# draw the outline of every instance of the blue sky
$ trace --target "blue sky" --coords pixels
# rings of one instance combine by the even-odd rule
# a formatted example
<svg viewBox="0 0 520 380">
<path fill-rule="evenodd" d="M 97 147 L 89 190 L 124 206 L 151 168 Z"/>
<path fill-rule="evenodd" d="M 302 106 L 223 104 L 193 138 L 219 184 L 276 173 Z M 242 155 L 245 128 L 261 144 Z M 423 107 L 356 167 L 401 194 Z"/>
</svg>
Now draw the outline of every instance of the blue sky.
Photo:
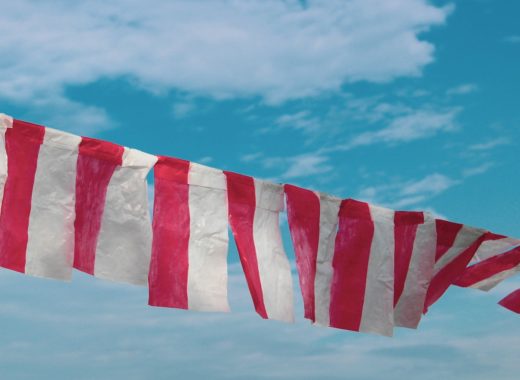
<svg viewBox="0 0 520 380">
<path fill-rule="evenodd" d="M 372 1 L 264 1 L 124 2 L 115 0 L 72 4 L 66 1 L 10 2 L 2 5 L 0 20 L 0 110 L 15 117 L 165 155 L 171 155 L 275 181 L 292 183 L 346 197 L 356 197 L 393 208 L 428 210 L 446 218 L 520 238 L 518 144 L 520 133 L 520 70 L 519 2 L 482 0 L 453 2 L 412 0 Z M 515 349 L 520 345 L 519 317 L 498 307 L 495 302 L 520 285 L 519 279 L 512 279 L 488 294 L 452 288 L 424 319 L 418 331 L 397 331 L 394 339 L 312 327 L 302 319 L 301 295 L 296 294 L 298 320 L 294 326 L 260 319 L 254 313 L 234 247 L 230 251 L 230 282 L 231 314 L 192 313 L 147 307 L 146 289 L 100 281 L 78 273 L 70 284 L 31 278 L 4 270 L 0 272 L 0 370 L 3 378 L 145 379 L 150 378 L 313 378 L 398 379 L 419 376 L 423 379 L 515 379 L 520 369 Z M 286 223 L 281 223 L 288 254 L 292 258 Z"/>
</svg>

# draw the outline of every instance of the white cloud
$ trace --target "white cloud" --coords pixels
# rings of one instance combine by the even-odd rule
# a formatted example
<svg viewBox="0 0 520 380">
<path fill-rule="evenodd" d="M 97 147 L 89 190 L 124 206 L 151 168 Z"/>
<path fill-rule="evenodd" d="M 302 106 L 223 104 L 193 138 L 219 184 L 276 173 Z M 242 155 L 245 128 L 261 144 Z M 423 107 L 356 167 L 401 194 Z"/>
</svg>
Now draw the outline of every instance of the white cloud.
<svg viewBox="0 0 520 380">
<path fill-rule="evenodd" d="M 214 161 L 214 158 L 210 156 L 203 156 L 196 161 L 199 163 L 204 164 L 208 164 Z"/>
<path fill-rule="evenodd" d="M 472 93 L 477 91 L 479 87 L 475 84 L 471 83 L 466 83 L 468 84 L 463 84 L 456 87 L 451 88 L 446 91 L 447 96 L 448 95 L 463 95 Z"/>
<path fill-rule="evenodd" d="M 315 176 L 325 174 L 330 172 L 333 170 L 333 166 L 329 164 L 329 157 L 318 153 L 307 153 L 299 155 L 286 157 L 265 157 L 261 154 L 254 154 L 242 157 L 242 160 L 247 162 L 260 159 L 263 167 L 267 169 L 275 169 L 284 168 L 284 171 L 280 175 L 270 180 L 276 181 Z"/>
<path fill-rule="evenodd" d="M 376 204 L 381 204 L 385 206 L 397 209 L 420 205 L 424 206 L 428 200 L 444 192 L 454 186 L 460 184 L 460 181 L 451 178 L 439 173 L 434 173 L 417 180 L 397 181 L 380 185 L 371 186 L 361 189 L 358 195 L 359 198 Z"/>
<path fill-rule="evenodd" d="M 487 162 L 480 165 L 463 170 L 463 173 L 462 173 L 464 177 L 469 177 L 485 173 L 495 165 L 491 162 Z"/>
<path fill-rule="evenodd" d="M 229 291 L 233 313 L 201 313 L 146 306 L 146 289 L 106 282 L 80 274 L 69 284 L 32 278 L 7 271 L 0 272 L 1 289 L 2 305 L 0 309 L 0 321 L 10 328 L 3 333 L 0 349 L 0 364 L 5 378 L 33 378 L 36 371 L 41 379 L 54 379 L 58 370 L 61 377 L 79 379 L 167 379 L 176 378 L 247 379 L 378 379 L 383 372 L 388 380 L 415 378 L 434 380 L 442 376 L 446 380 L 471 378 L 477 380 L 493 378 L 514 379 L 518 372 L 517 348 L 520 343 L 518 320 L 514 314 L 503 310 L 488 298 L 467 296 L 477 292 L 470 289 L 452 289 L 425 317 L 418 330 L 397 329 L 394 339 L 312 326 L 302 318 L 301 295 L 295 294 L 297 323 L 287 324 L 263 320 L 255 314 L 240 265 L 230 264 Z M 297 293 L 297 280 L 294 276 L 295 289 Z M 85 358 L 90 361 L 85 368 Z M 497 301 L 501 294 L 494 294 Z"/>
<path fill-rule="evenodd" d="M 509 43 L 516 44 L 520 43 L 520 35 L 512 35 L 504 37 L 504 41 Z"/>
<path fill-rule="evenodd" d="M 333 148 L 336 150 L 348 150 L 356 147 L 382 143 L 394 144 L 401 142 L 408 142 L 429 137 L 441 132 L 448 132 L 456 130 L 457 126 L 455 118 L 460 109 L 451 109 L 443 111 L 438 110 L 418 109 L 393 118 L 389 123 L 388 127 L 375 131 L 365 132 L 355 136 L 349 143 Z"/>
<path fill-rule="evenodd" d="M 311 153 L 312 154 L 305 154 L 292 157 L 287 159 L 289 166 L 286 171 L 282 174 L 282 178 L 288 179 L 306 177 L 326 173 L 332 171 L 333 167 L 327 164 L 329 158 L 325 156 Z"/>
<path fill-rule="evenodd" d="M 263 154 L 259 152 L 254 153 L 246 154 L 245 154 L 239 157 L 240 161 L 248 163 L 250 162 L 254 162 L 262 158 L 263 156 Z"/>
<path fill-rule="evenodd" d="M 471 150 L 478 151 L 487 151 L 499 146 L 506 145 L 510 143 L 509 139 L 503 137 L 499 137 L 485 142 L 476 144 L 469 146 L 470 151 Z"/>
<path fill-rule="evenodd" d="M 422 68 L 433 60 L 434 45 L 418 37 L 420 33 L 444 23 L 453 6 L 437 7 L 423 0 L 399 0 L 384 2 L 373 0 L 329 1 L 325 2 L 275 1 L 158 1 L 153 4 L 135 1 L 111 0 L 74 3 L 67 1 L 21 1 L 3 3 L 0 21 L 2 79 L 0 83 L 0 98 L 35 106 L 38 99 L 47 99 L 47 107 L 61 107 L 67 86 L 88 84 L 102 78 L 126 77 L 142 88 L 157 94 L 173 89 L 220 98 L 225 97 L 258 96 L 269 102 L 278 102 L 338 90 L 343 83 L 358 81 L 387 81 L 397 77 L 420 75 Z"/>
<path fill-rule="evenodd" d="M 316 117 L 311 116 L 310 111 L 302 111 L 291 114 L 285 114 L 277 118 L 275 122 L 276 126 L 284 128 L 288 128 L 304 132 L 305 133 L 311 133 L 319 131 L 321 126 L 320 120 Z"/>
</svg>

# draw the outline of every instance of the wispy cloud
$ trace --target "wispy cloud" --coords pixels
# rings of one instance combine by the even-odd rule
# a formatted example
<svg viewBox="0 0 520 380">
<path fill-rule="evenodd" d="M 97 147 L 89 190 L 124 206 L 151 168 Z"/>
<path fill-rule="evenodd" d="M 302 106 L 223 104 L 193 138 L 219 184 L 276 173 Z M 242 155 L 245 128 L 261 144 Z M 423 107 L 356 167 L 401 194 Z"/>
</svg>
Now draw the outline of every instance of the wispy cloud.
<svg viewBox="0 0 520 380">
<path fill-rule="evenodd" d="M 487 162 L 480 165 L 463 170 L 462 175 L 465 177 L 469 177 L 486 173 L 488 171 L 493 167 L 495 166 L 495 164 L 491 162 Z"/>
<path fill-rule="evenodd" d="M 502 137 L 498 137 L 500 138 L 491 139 L 487 141 L 481 143 L 475 144 L 469 146 L 469 149 L 475 151 L 487 151 L 495 148 L 499 146 L 510 144 L 510 140 L 508 138 Z"/>
<path fill-rule="evenodd" d="M 516 44 L 520 43 L 520 35 L 511 35 L 504 37 L 504 39 L 503 40 L 508 43 Z"/>
<path fill-rule="evenodd" d="M 295 113 L 289 114 L 285 114 L 281 116 L 276 119 L 275 124 L 277 127 L 294 129 L 306 133 L 313 133 L 319 131 L 323 125 L 320 122 L 319 118 L 312 116 L 309 111 L 301 111 Z"/>
<path fill-rule="evenodd" d="M 472 83 L 466 83 L 468 84 L 463 84 L 449 89 L 445 92 L 448 96 L 453 95 L 463 95 L 473 93 L 477 91 L 478 90 L 478 86 L 476 84 Z"/>
<path fill-rule="evenodd" d="M 389 123 L 388 127 L 379 130 L 361 133 L 353 138 L 345 144 L 332 148 L 335 150 L 347 150 L 358 147 L 371 145 L 380 143 L 393 144 L 413 141 L 430 137 L 440 132 L 450 132 L 457 129 L 457 125 L 455 118 L 460 110 L 456 108 L 442 111 L 421 109 L 393 118 Z"/>
<path fill-rule="evenodd" d="M 306 153 L 306 154 L 284 157 L 265 157 L 261 154 L 255 154 L 247 155 L 242 158 L 243 161 L 248 162 L 254 160 L 261 163 L 264 168 L 279 172 L 273 180 L 289 180 L 299 178 L 312 177 L 314 176 L 327 174 L 333 170 L 333 166 L 329 162 L 329 157 L 318 153 Z M 278 170 L 282 168 L 282 173 Z"/>
<path fill-rule="evenodd" d="M 287 159 L 289 165 L 286 171 L 281 176 L 282 178 L 287 179 L 306 177 L 321 174 L 319 175 L 325 174 L 333 170 L 333 165 L 328 164 L 329 158 L 323 155 L 315 154 L 306 154 L 292 157 Z"/>
<path fill-rule="evenodd" d="M 428 200 L 444 192 L 454 186 L 460 184 L 460 181 L 438 173 L 434 173 L 417 180 L 397 181 L 380 185 L 366 187 L 360 190 L 357 196 L 361 199 L 378 204 L 380 204 L 397 209 L 407 207 L 420 205 L 424 206 Z"/>
</svg>

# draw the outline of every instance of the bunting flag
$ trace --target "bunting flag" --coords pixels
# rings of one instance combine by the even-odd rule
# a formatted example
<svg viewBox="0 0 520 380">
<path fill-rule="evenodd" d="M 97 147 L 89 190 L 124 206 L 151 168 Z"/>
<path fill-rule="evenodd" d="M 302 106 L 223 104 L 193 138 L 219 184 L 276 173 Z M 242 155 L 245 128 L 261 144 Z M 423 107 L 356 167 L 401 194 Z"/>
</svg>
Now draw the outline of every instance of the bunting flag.
<svg viewBox="0 0 520 380">
<path fill-rule="evenodd" d="M 520 245 L 506 252 L 497 254 L 466 268 L 463 273 L 453 284 L 463 287 L 470 287 L 486 291 L 491 289 L 504 280 L 520 272 Z"/>
<path fill-rule="evenodd" d="M 263 318 L 275 319 L 290 322 L 294 321 L 292 283 L 290 265 L 283 248 L 279 226 L 279 213 L 283 208 L 283 187 L 278 185 L 231 172 L 225 172 L 227 180 L 228 198 L 228 210 L 229 220 L 237 246 L 239 255 L 256 311 Z"/>
<path fill-rule="evenodd" d="M 438 219 L 436 223 L 437 238 L 435 260 L 433 277 L 428 289 L 423 312 L 426 313 L 429 307 L 439 299 L 447 290 L 451 284 L 457 280 L 474 256 L 477 250 L 486 237 L 486 231 L 481 229 L 475 228 L 460 224 Z"/>
<path fill-rule="evenodd" d="M 304 303 L 305 317 L 322 326 L 329 326 L 330 320 L 329 316 L 330 290 L 333 270 L 332 261 L 337 230 L 339 208 L 341 203 L 340 199 L 291 185 L 284 185 L 286 197 L 288 222 L 296 258 L 296 264 L 299 276 L 300 287 Z"/>
<path fill-rule="evenodd" d="M 330 326 L 329 310 L 332 275 L 333 270 L 332 265 L 340 200 L 335 198 L 291 185 L 285 185 L 288 220 L 296 256 L 296 260 L 305 309 L 305 317 L 321 325 Z M 394 300 L 394 325 L 402 327 L 416 328 L 421 318 L 425 297 L 433 272 L 436 238 L 435 223 L 433 218 L 429 213 L 396 211 L 394 215 Z"/>
<path fill-rule="evenodd" d="M 505 308 L 518 314 L 520 314 L 520 289 L 518 289 L 507 296 L 500 301 L 499 304 Z"/>
<path fill-rule="evenodd" d="M 399 327 L 416 328 L 420 321 L 427 292 L 433 273 L 435 261 L 436 231 L 434 218 L 429 213 L 418 212 L 396 211 L 394 218 L 394 238 L 395 244 L 394 279 L 394 324 Z"/>
<path fill-rule="evenodd" d="M 74 200 L 76 164 L 79 144 L 82 138 L 62 132 L 14 119 L 13 125 L 5 134 L 5 145 L 7 156 L 7 172 L 0 216 L 0 265 L 5 268 L 36 276 L 65 280 L 69 280 L 71 276 L 74 240 Z"/>
<path fill-rule="evenodd" d="M 153 306 L 171 307 L 203 311 L 229 311 L 227 292 L 227 266 L 228 236 L 226 178 L 222 171 L 175 158 L 161 157 L 154 169 L 155 194 L 154 206 L 152 259 L 149 277 L 149 304 Z"/>
<path fill-rule="evenodd" d="M 103 141 L 83 137 L 80 144 L 77 164 L 76 185 L 74 267 L 86 273 L 105 279 L 139 285 L 147 285 L 152 239 L 148 203 L 146 176 L 156 161 L 157 157 L 136 150 L 127 148 Z"/>
<path fill-rule="evenodd" d="M 393 319 L 394 299 L 394 211 L 351 199 L 347 199 L 342 201 L 339 213 L 339 223 L 335 246 L 333 261 L 333 276 L 331 285 L 330 306 L 330 326 L 355 331 L 370 332 L 388 336 L 392 336 L 394 323 Z"/>
<path fill-rule="evenodd" d="M 516 247 L 520 246 L 520 239 L 516 239 L 493 233 L 489 232 L 486 235 L 485 239 L 480 246 L 474 256 L 473 261 L 476 262 L 480 262 L 502 253 L 504 253 Z"/>
<path fill-rule="evenodd" d="M 394 326 L 416 328 L 423 313 L 443 295 L 451 284 L 487 291 L 506 279 L 520 272 L 520 240 L 460 224 L 434 218 L 428 213 L 413 211 L 395 211 L 351 199 L 342 199 L 291 185 L 280 185 L 174 158 L 155 156 L 104 141 L 74 135 L 0 115 L 0 267 L 35 276 L 69 281 L 73 268 L 104 279 L 140 285 L 149 285 L 149 305 L 204 311 L 229 311 L 227 288 L 228 224 L 232 231 L 255 308 L 260 317 L 290 322 L 294 320 L 291 268 L 282 243 L 279 220 L 286 196 L 288 219 L 306 318 L 318 325 L 391 336 Z M 154 166 L 155 198 L 152 224 L 149 214 L 146 176 Z M 520 288 L 498 302 L 505 308 L 520 314 Z"/>
</svg>

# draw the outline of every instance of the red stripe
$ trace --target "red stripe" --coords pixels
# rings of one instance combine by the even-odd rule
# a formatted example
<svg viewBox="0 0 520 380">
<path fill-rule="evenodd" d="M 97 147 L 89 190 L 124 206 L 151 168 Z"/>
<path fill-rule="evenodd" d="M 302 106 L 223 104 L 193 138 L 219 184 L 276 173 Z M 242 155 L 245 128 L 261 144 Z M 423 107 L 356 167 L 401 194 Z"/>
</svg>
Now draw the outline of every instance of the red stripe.
<svg viewBox="0 0 520 380">
<path fill-rule="evenodd" d="M 424 214 L 421 212 L 412 212 L 396 211 L 394 215 L 394 243 L 395 247 L 394 270 L 394 306 L 397 304 L 403 292 L 413 252 L 413 249 L 418 226 L 424 222 Z"/>
<path fill-rule="evenodd" d="M 452 247 L 459 232 L 464 225 L 456 223 L 438 219 L 436 221 L 437 240 L 436 255 L 435 260 L 436 262 Z"/>
<path fill-rule="evenodd" d="M 499 302 L 500 305 L 516 313 L 520 314 L 520 289 L 518 289 L 504 298 Z"/>
<path fill-rule="evenodd" d="M 230 223 L 237 246 L 241 262 L 252 298 L 257 312 L 262 318 L 268 318 L 264 303 L 253 233 L 253 229 L 254 217 L 256 206 L 255 185 L 252 177 L 242 175 L 230 172 L 224 172 L 227 180 L 228 198 L 228 211 Z"/>
<path fill-rule="evenodd" d="M 315 321 L 315 286 L 316 266 L 319 243 L 320 227 L 320 199 L 314 192 L 291 185 L 284 185 L 287 203 L 287 213 L 289 226 L 296 257 L 296 262 L 304 304 L 305 314 L 305 318 Z"/>
<path fill-rule="evenodd" d="M 470 246 L 459 254 L 433 277 L 428 289 L 423 312 L 426 313 L 429 307 L 439 299 L 444 294 L 451 284 L 453 284 L 461 275 L 471 260 L 478 248 L 485 239 L 485 234 L 483 234 Z"/>
<path fill-rule="evenodd" d="M 331 287 L 330 326 L 355 331 L 359 331 L 362 318 L 368 268 L 372 241 L 374 234 L 374 225 L 371 218 L 369 204 L 348 199 L 342 201 L 339 214 L 339 225 L 335 245 L 333 264 L 334 273 Z"/>
<path fill-rule="evenodd" d="M 94 273 L 96 245 L 101 225 L 108 185 L 115 169 L 122 164 L 122 158 L 124 150 L 122 146 L 99 140 L 83 137 L 79 147 L 79 151 L 77 163 L 76 186 L 76 201 L 75 208 L 76 216 L 74 224 L 75 232 L 74 268 L 93 275 Z"/>
<path fill-rule="evenodd" d="M 14 119 L 12 128 L 8 128 L 5 134 L 5 145 L 7 156 L 7 179 L 5 184 L 0 217 L 0 266 L 20 272 L 25 272 L 26 252 L 28 237 L 28 231 L 32 194 L 40 146 L 43 142 L 45 131 L 44 127 Z"/>
<path fill-rule="evenodd" d="M 493 276 L 499 273 L 516 267 L 520 265 L 520 246 L 507 252 L 497 255 L 466 268 L 463 275 L 456 280 L 455 285 L 463 287 L 468 287 Z"/>
<path fill-rule="evenodd" d="M 154 168 L 154 201 L 152 255 L 149 276 L 149 305 L 175 308 L 188 309 L 188 293 L 187 286 L 188 280 L 190 224 L 188 176 L 191 162 L 174 158 L 160 157 Z"/>
</svg>

